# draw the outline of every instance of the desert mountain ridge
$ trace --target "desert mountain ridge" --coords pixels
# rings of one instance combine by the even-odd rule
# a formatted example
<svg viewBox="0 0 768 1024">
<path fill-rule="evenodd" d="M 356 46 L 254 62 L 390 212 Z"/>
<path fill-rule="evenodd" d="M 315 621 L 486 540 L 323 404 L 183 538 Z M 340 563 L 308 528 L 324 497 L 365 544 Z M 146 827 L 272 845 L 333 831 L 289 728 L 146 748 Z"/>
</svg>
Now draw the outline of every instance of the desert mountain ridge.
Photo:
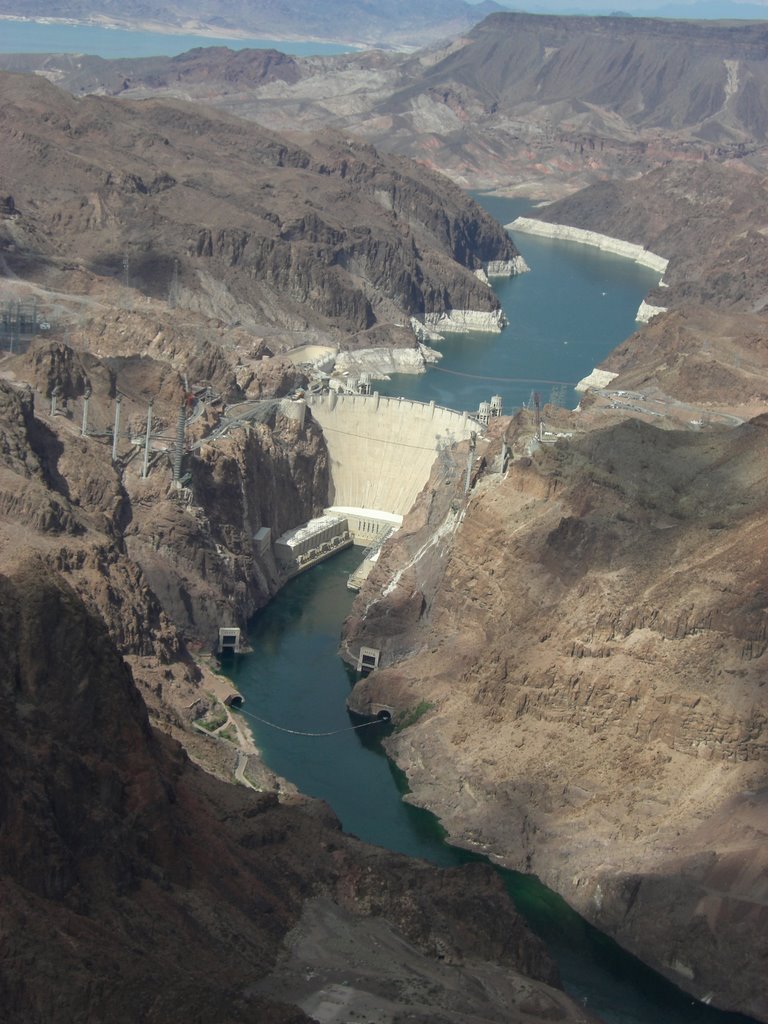
<svg viewBox="0 0 768 1024">
<path fill-rule="evenodd" d="M 6 141 L 0 160 L 2 190 L 13 198 L 0 227 L 0 242 L 9 271 L 56 291 L 98 294 L 123 285 L 123 303 L 167 299 L 173 286 L 177 305 L 229 324 L 283 333 L 296 344 L 304 332 L 322 332 L 333 340 L 365 347 L 372 341 L 416 347 L 409 319 L 456 308 L 495 314 L 499 303 L 481 272 L 489 260 L 512 261 L 518 253 L 504 231 L 458 188 L 396 156 L 380 156 L 371 146 L 334 133 L 288 140 L 258 126 L 171 99 L 125 105 L 107 97 L 74 98 L 37 76 L 2 74 L 2 128 Z"/>
<path fill-rule="evenodd" d="M 352 132 L 387 151 L 405 154 L 449 176 L 463 186 L 512 190 L 525 195 L 556 195 L 605 178 L 628 178 L 671 161 L 735 161 L 749 168 L 764 169 L 768 128 L 766 62 L 768 31 L 763 22 L 728 24 L 615 17 L 581 17 L 496 13 L 447 45 L 404 56 L 373 52 L 326 58 L 287 57 L 272 51 L 233 51 L 201 48 L 176 57 L 126 61 L 48 55 L 6 56 L 2 66 L 39 72 L 76 93 L 100 91 L 136 98 L 159 94 L 202 100 L 276 130 L 333 128 Z"/>
</svg>

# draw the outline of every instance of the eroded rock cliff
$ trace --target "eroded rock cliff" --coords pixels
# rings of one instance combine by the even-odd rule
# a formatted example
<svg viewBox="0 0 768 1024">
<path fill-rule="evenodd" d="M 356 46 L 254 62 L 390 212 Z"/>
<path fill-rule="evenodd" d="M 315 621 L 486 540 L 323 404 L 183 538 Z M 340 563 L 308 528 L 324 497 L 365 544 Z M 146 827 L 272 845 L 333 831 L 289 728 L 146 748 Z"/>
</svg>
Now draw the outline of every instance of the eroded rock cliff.
<svg viewBox="0 0 768 1024">
<path fill-rule="evenodd" d="M 360 712 L 385 704 L 411 725 L 393 738 L 389 748 L 408 775 L 413 800 L 438 812 L 453 839 L 517 869 L 532 870 L 592 920 L 695 995 L 764 1019 L 768 1016 L 762 967 L 767 931 L 762 887 L 766 833 L 766 718 L 762 693 L 766 662 L 765 447 L 767 424 L 764 416 L 737 429 L 698 434 L 666 432 L 632 421 L 528 453 L 531 431 L 522 417 L 507 436 L 518 453 L 505 476 L 488 471 L 463 509 L 458 472 L 445 485 L 437 474 L 402 533 L 362 591 L 347 628 L 346 644 L 353 653 L 360 642 L 382 649 L 383 667 L 356 686 L 351 703 Z"/>
<path fill-rule="evenodd" d="M 250 759 L 252 777 L 269 789 L 281 785 L 260 763 L 247 729 L 229 716 L 227 735 L 233 743 L 212 739 L 194 727 L 196 721 L 223 714 L 221 702 L 232 695 L 232 685 L 210 672 L 206 658 L 215 645 L 219 625 L 245 625 L 282 585 L 269 545 L 259 545 L 256 534 L 265 526 L 274 537 L 319 512 L 327 498 L 327 456 L 320 432 L 309 416 L 303 424 L 282 415 L 279 394 L 304 379 L 289 365 L 253 351 L 241 364 L 259 398 L 241 408 L 258 412 L 257 421 L 224 419 L 221 392 L 207 384 L 190 393 L 180 372 L 162 358 L 163 340 L 154 335 L 147 354 L 100 356 L 54 341 L 36 343 L 25 355 L 4 360 L 0 396 L 0 571 L 9 571 L 35 551 L 51 573 L 63 575 L 94 615 L 106 623 L 114 643 L 129 660 L 155 723 L 180 740 L 191 755 L 223 778 L 232 780 L 240 764 L 237 748 Z M 137 313 L 92 319 L 80 329 L 86 337 L 101 322 L 99 348 L 123 353 L 144 322 Z M 242 396 L 231 369 L 231 352 L 204 340 L 196 353 L 209 349 L 218 386 Z M 190 414 L 182 461 L 184 487 L 172 485 L 179 408 L 182 401 Z M 168 330 L 168 358 L 184 365 L 182 343 Z M 150 401 L 152 414 L 151 452 L 145 477 L 143 448 Z M 117 459 L 111 459 L 117 395 L 121 396 Z M 87 434 L 82 434 L 87 398 Z"/>
<path fill-rule="evenodd" d="M 191 504 L 180 503 L 169 490 L 168 473 L 157 472 L 148 482 L 133 478 L 134 514 L 126 533 L 126 548 L 179 628 L 189 636 L 211 643 L 219 625 L 244 624 L 282 585 L 270 549 L 261 553 L 255 541 L 258 530 L 266 526 L 274 538 L 317 515 L 328 501 L 328 451 L 319 429 L 309 417 L 303 426 L 284 418 L 276 407 L 267 422 L 256 423 L 223 438 L 204 442 L 194 458 L 189 459 Z"/>
<path fill-rule="evenodd" d="M 404 159 L 379 155 L 371 146 L 324 131 L 320 138 L 288 139 L 237 118 L 174 101 L 127 104 L 103 97 L 73 98 L 38 77 L 2 73 L 2 129 L 7 142 L 0 156 L 0 173 L 14 200 L 13 211 L 0 219 L 0 244 L 9 267 L 30 282 L 63 293 L 116 294 L 124 306 L 155 299 L 231 324 L 296 331 L 319 328 L 340 338 L 388 325 L 392 344 L 406 344 L 408 316 L 463 308 L 490 313 L 499 307 L 492 290 L 474 273 L 489 261 L 514 260 L 517 251 L 502 229 L 458 188 Z"/>
<path fill-rule="evenodd" d="M 278 1024 L 308 1020 L 298 1008 L 264 998 L 257 989 L 277 958 L 280 945 L 310 897 L 327 901 L 321 921 L 332 921 L 335 934 L 362 937 L 371 918 L 374 941 L 383 924 L 406 957 L 441 979 L 439 959 L 453 965 L 452 980 L 476 986 L 475 1006 L 484 1004 L 493 1020 L 532 1021 L 558 1008 L 560 1019 L 577 1020 L 576 1007 L 549 985 L 557 974 L 539 942 L 527 934 L 490 869 L 440 871 L 361 844 L 343 835 L 331 813 L 320 805 L 300 800 L 282 807 L 275 797 L 221 783 L 192 766 L 178 745 L 152 730 L 130 673 L 102 625 L 41 557 L 34 556 L 0 579 L 0 732 L 0 926 L 3 932 L 0 977 L 4 1020 L 66 1022 L 81 1018 L 122 1021 L 262 1021 Z M 495 978 L 508 1003 L 474 980 L 485 971 Z M 359 985 L 376 985 L 374 968 Z M 427 998 L 424 1019 L 432 1018 Z"/>
</svg>

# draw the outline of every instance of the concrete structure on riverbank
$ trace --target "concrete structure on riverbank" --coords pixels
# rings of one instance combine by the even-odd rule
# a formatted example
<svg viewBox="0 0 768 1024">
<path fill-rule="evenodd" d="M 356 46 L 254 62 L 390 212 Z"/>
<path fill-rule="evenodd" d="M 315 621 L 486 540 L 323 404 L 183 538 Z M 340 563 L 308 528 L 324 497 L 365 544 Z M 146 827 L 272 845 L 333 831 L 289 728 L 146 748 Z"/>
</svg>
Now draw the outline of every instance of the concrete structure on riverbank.
<svg viewBox="0 0 768 1024">
<path fill-rule="evenodd" d="M 275 542 L 275 552 L 282 577 L 286 579 L 320 562 L 353 543 L 346 518 L 339 515 L 325 514 L 285 533 Z"/>
</svg>

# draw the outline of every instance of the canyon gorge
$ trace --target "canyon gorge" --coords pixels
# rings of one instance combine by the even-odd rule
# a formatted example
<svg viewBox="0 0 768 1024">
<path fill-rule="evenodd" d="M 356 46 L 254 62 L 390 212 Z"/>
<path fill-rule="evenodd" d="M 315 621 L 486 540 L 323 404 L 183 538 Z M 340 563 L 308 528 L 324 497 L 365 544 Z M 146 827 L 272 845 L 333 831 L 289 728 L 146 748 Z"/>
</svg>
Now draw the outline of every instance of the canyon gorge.
<svg viewBox="0 0 768 1024">
<path fill-rule="evenodd" d="M 222 708 L 233 692 L 206 655 L 224 618 L 243 627 L 282 585 L 273 560 L 255 541 L 263 527 L 275 537 L 322 511 L 329 493 L 329 447 L 311 413 L 298 423 L 288 403 L 309 386 L 309 370 L 288 358 L 296 346 L 317 346 L 351 358 L 380 350 L 427 364 L 410 322 L 437 326 L 452 314 L 501 315 L 485 272 L 523 270 L 510 237 L 457 186 L 492 187 L 549 201 L 530 216 L 616 237 L 670 260 L 648 303 L 663 311 L 607 356 L 612 390 L 653 397 L 665 411 L 656 418 L 587 393 L 578 411 L 544 410 L 560 440 L 541 445 L 531 410 L 490 422 L 463 494 L 466 445 L 445 453 L 401 529 L 387 542 L 344 627 L 341 650 L 353 661 L 361 644 L 381 651 L 380 667 L 356 686 L 349 703 L 361 715 L 384 704 L 406 725 L 386 745 L 409 779 L 409 801 L 436 812 L 453 842 L 542 879 L 587 918 L 697 998 L 768 1021 L 766 883 L 766 442 L 768 382 L 764 41 L 762 28 L 497 14 L 446 47 L 404 56 L 378 52 L 301 60 L 270 52 L 200 52 L 139 62 L 3 54 L 0 174 L 0 302 L 40 303 L 53 329 L 0 361 L 0 531 L 3 653 L 2 853 L 3 999 L 11 1020 L 296 1020 L 307 948 L 320 927 L 341 936 L 327 984 L 343 987 L 346 942 L 359 948 L 352 987 L 399 1019 L 474 1021 L 589 1020 L 558 988 L 557 969 L 484 866 L 443 873 L 344 837 L 333 814 L 266 770 L 244 725 Z M 190 403 L 182 487 L 173 479 L 173 438 L 181 403 Z M 140 446 L 149 401 L 160 444 L 145 475 Z M 113 460 L 111 423 L 120 394 L 124 435 Z M 213 738 L 203 726 L 224 713 L 230 741 Z M 79 430 L 86 392 L 93 433 Z M 393 994 L 385 973 L 408 978 Z"/>
</svg>

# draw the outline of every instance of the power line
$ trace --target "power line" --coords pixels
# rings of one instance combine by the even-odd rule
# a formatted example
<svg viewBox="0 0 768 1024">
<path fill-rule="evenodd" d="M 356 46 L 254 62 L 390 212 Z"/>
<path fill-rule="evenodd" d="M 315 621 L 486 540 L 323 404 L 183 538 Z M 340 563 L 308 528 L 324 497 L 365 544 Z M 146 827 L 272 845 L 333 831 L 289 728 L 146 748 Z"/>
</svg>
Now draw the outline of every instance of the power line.
<svg viewBox="0 0 768 1024">
<path fill-rule="evenodd" d="M 256 720 L 265 725 L 282 732 L 294 735 L 309 737 L 328 737 L 338 735 L 345 732 L 359 730 L 374 725 L 381 725 L 383 720 L 377 719 L 359 724 L 325 732 L 310 732 L 297 730 L 278 725 L 241 708 L 237 712 Z"/>
<path fill-rule="evenodd" d="M 551 380 L 535 378 L 517 378 L 488 376 L 473 374 L 457 371 L 449 370 L 439 366 L 432 366 L 433 370 L 454 376 L 484 381 L 493 381 L 507 383 L 541 384 L 558 385 L 574 387 L 576 382 L 568 381 Z"/>
<path fill-rule="evenodd" d="M 345 431 L 338 428 L 328 427 L 321 424 L 323 433 L 332 432 L 346 436 L 388 445 L 403 447 L 411 449 L 432 452 L 436 451 L 435 446 L 425 446 L 409 444 L 405 442 L 384 439 L 361 434 L 356 432 Z"/>
</svg>

